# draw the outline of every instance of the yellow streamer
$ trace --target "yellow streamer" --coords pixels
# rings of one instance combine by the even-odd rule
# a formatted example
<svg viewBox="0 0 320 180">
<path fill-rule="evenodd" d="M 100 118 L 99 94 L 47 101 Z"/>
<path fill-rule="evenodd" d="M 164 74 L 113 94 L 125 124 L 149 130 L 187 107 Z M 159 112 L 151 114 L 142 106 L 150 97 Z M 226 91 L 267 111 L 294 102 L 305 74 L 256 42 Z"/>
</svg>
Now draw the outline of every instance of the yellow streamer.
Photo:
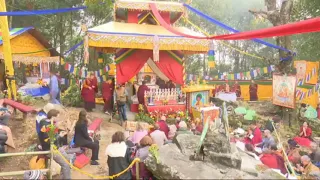
<svg viewBox="0 0 320 180">
<path fill-rule="evenodd" d="M 220 43 L 239 52 L 239 53 L 244 54 L 258 59 L 262 59 L 261 60 L 265 58 L 261 57 L 260 57 L 256 55 L 245 52 L 241 50 L 226 43 L 222 41 L 217 42 Z M 196 25 L 189 20 L 184 17 L 182 17 L 185 21 L 191 25 L 199 31 L 205 35 L 209 37 L 213 35 L 210 35 L 199 27 L 199 26 Z"/>
<path fill-rule="evenodd" d="M 83 174 L 95 179 L 113 179 L 118 177 L 122 175 L 126 172 L 132 168 L 132 167 L 136 162 L 140 162 L 140 160 L 139 158 L 135 158 L 132 162 L 126 169 L 119 173 L 111 176 L 99 176 L 91 174 L 76 167 L 72 165 L 69 161 L 69 160 L 66 159 L 57 148 L 58 147 L 54 146 L 54 153 L 56 153 L 60 156 L 61 156 L 64 161 L 73 169 L 81 173 L 82 174 Z"/>
</svg>

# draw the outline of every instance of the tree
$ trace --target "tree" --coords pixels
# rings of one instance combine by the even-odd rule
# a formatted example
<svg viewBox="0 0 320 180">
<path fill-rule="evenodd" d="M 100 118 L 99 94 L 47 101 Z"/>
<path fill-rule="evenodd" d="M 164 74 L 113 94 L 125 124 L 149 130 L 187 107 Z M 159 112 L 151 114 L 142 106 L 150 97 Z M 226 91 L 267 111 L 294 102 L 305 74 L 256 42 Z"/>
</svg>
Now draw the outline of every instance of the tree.
<svg viewBox="0 0 320 180">
<path fill-rule="evenodd" d="M 277 6 L 277 0 L 265 0 L 265 4 L 267 8 L 267 11 L 261 10 L 249 10 L 249 13 L 250 12 L 256 16 L 261 17 L 262 17 L 268 20 L 275 26 L 283 25 L 289 23 L 293 7 L 293 0 L 283 0 L 281 3 L 280 10 Z M 290 36 L 286 36 L 284 37 L 277 37 L 277 45 L 287 49 L 291 49 L 292 48 Z M 279 71 L 283 73 L 290 73 L 291 69 L 292 61 L 280 61 L 279 67 Z M 279 58 L 284 58 L 292 54 L 289 54 L 283 50 L 279 50 Z"/>
</svg>

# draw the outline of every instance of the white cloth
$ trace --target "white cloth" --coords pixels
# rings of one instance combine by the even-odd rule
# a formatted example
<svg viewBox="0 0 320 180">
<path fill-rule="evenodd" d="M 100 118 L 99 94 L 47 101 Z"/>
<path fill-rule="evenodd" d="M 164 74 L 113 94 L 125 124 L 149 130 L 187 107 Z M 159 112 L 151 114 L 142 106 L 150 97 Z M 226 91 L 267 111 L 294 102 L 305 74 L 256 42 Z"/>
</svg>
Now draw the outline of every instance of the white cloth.
<svg viewBox="0 0 320 180">
<path fill-rule="evenodd" d="M 220 92 L 218 93 L 217 93 L 215 97 L 221 99 L 221 100 L 229 102 L 229 101 L 234 102 L 238 101 L 237 100 L 237 98 L 236 93 L 228 93 Z"/>
<path fill-rule="evenodd" d="M 161 79 L 165 81 L 169 81 L 169 78 L 164 74 L 162 72 L 157 66 L 153 60 L 152 59 L 148 59 L 147 63 L 153 72 Z"/>
</svg>

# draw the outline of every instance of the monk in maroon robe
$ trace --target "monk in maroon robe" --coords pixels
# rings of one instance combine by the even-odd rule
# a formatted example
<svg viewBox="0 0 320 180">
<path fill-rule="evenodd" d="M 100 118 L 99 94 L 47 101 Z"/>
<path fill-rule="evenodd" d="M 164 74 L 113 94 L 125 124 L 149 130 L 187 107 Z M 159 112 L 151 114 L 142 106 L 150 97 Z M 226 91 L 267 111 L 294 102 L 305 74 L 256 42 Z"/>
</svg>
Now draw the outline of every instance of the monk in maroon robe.
<svg viewBox="0 0 320 180">
<path fill-rule="evenodd" d="M 91 73 L 90 75 L 92 86 L 94 89 L 95 93 L 99 92 L 98 91 L 98 84 L 97 77 L 93 74 L 95 73 Z"/>
<path fill-rule="evenodd" d="M 84 101 L 84 108 L 89 112 L 91 112 L 95 107 L 95 92 L 93 84 L 91 78 L 88 78 L 84 81 L 81 93 L 82 97 Z"/>
<path fill-rule="evenodd" d="M 108 113 L 112 112 L 112 98 L 114 86 L 113 87 L 112 81 L 110 78 L 108 81 L 104 81 L 102 84 L 102 97 L 104 101 L 104 112 Z"/>
<path fill-rule="evenodd" d="M 241 88 L 237 80 L 235 83 L 235 85 L 234 83 L 232 90 L 233 88 L 233 92 L 235 92 L 237 97 L 241 97 Z"/>
<path fill-rule="evenodd" d="M 258 85 L 252 80 L 250 85 L 249 87 L 250 101 L 257 101 L 258 99 L 257 90 L 258 92 Z"/>
<path fill-rule="evenodd" d="M 169 80 L 167 84 L 167 88 L 170 89 L 176 88 L 175 84 L 170 80 Z"/>
<path fill-rule="evenodd" d="M 137 96 L 139 104 L 141 104 L 145 105 L 145 97 L 144 99 L 145 92 L 150 90 L 146 84 L 146 81 L 143 81 L 141 87 L 140 85 L 137 93 Z"/>
</svg>

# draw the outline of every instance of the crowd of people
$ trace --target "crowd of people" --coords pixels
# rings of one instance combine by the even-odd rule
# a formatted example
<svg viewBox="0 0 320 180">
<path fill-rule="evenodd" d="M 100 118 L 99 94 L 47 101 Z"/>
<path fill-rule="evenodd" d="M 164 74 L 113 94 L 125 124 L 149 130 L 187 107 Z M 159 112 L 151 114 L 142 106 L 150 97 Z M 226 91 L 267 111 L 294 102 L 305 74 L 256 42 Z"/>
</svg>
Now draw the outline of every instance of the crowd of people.
<svg viewBox="0 0 320 180">
<path fill-rule="evenodd" d="M 317 143 L 312 140 L 312 130 L 309 126 L 307 122 L 304 122 L 299 131 L 296 137 L 289 139 L 286 143 L 278 144 L 272 134 L 274 131 L 274 126 L 267 125 L 263 128 L 260 122 L 255 122 L 250 125 L 247 134 L 243 140 L 239 140 L 240 139 L 234 140 L 238 143 L 241 141 L 246 145 L 244 150 L 258 159 L 265 165 L 270 168 L 274 169 L 278 169 L 282 174 L 290 174 L 294 173 L 300 175 L 302 179 L 320 179 L 320 149 Z M 279 118 L 274 118 L 272 122 L 276 124 L 279 123 Z M 290 164 L 287 163 L 287 159 L 289 160 Z"/>
</svg>

